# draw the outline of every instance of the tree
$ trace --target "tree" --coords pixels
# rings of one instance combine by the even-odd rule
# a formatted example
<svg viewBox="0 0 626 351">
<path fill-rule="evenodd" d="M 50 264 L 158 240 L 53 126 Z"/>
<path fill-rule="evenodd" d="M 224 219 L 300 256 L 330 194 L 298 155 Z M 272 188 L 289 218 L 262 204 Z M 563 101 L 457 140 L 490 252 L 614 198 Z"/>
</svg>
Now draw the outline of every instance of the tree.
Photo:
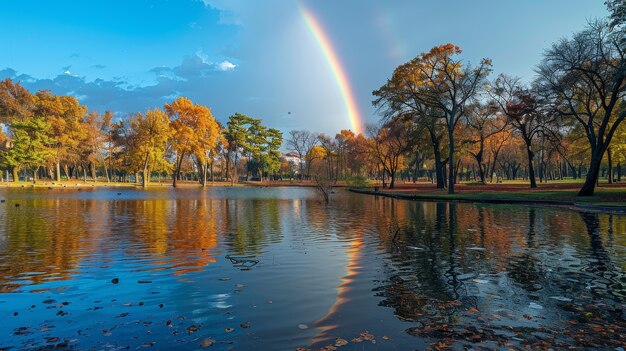
<svg viewBox="0 0 626 351">
<path fill-rule="evenodd" d="M 611 29 L 619 28 L 625 24 L 626 24 L 626 3 L 622 0 L 608 0 L 604 2 L 606 3 L 608 9 L 611 13 L 609 18 L 610 20 L 609 24 Z"/>
<path fill-rule="evenodd" d="M 40 166 L 45 165 L 54 154 L 52 148 L 54 140 L 48 136 L 51 126 L 50 122 L 45 121 L 42 117 L 34 117 L 26 121 L 15 121 L 10 124 L 10 128 L 12 133 L 11 147 L 0 154 L 0 157 L 3 163 L 16 169 L 23 168 L 29 168 L 33 170 L 33 180 L 37 181 L 37 172 Z M 14 181 L 17 182 L 18 178 L 16 173 L 14 173 Z"/>
<path fill-rule="evenodd" d="M 144 115 L 137 113 L 131 120 L 131 126 L 136 147 L 136 151 L 141 158 L 142 162 L 142 186 L 147 187 L 150 180 L 151 171 L 156 169 L 161 170 L 168 170 L 172 165 L 166 161 L 165 157 L 167 150 L 167 143 L 171 135 L 170 122 L 166 113 L 158 108 L 153 110 L 148 110 Z"/>
<path fill-rule="evenodd" d="M 593 196 L 603 157 L 617 129 L 626 116 L 626 104 L 622 103 L 626 93 L 625 85 L 626 79 L 626 43 L 623 39 L 623 33 L 612 31 L 606 22 L 599 21 L 590 24 L 586 29 L 576 34 L 571 39 L 563 39 L 547 50 L 542 61 L 537 70 L 539 77 L 537 84 L 562 120 L 578 123 L 584 131 L 590 146 L 591 156 L 585 181 L 578 196 Z"/>
<path fill-rule="evenodd" d="M 445 124 L 447 132 L 449 145 L 448 155 L 449 171 L 449 193 L 454 193 L 454 173 L 455 165 L 454 161 L 455 145 L 454 133 L 457 125 L 463 115 L 465 107 L 477 95 L 478 91 L 486 77 L 491 71 L 491 61 L 484 58 L 476 68 L 469 66 L 463 67 L 462 61 L 456 57 L 462 53 L 460 48 L 451 44 L 446 44 L 434 47 L 429 51 L 396 68 L 391 79 L 382 87 L 373 93 L 379 98 L 374 101 L 375 105 L 387 105 L 389 109 L 397 113 L 416 112 L 423 110 L 417 105 L 424 105 L 438 110 Z"/>
<path fill-rule="evenodd" d="M 232 159 L 231 183 L 234 183 L 237 178 L 238 180 L 238 165 L 239 155 L 249 149 L 247 135 L 248 126 L 252 121 L 253 119 L 245 115 L 236 112 L 235 115 L 230 116 L 227 124 L 227 128 L 224 132 L 224 136 L 228 144 L 228 158 Z"/>
<path fill-rule="evenodd" d="M 200 156 L 204 161 L 206 153 L 217 145 L 218 132 L 219 128 L 209 108 L 198 104 L 194 104 L 189 98 L 180 97 L 170 104 L 165 104 L 165 110 L 171 119 L 170 126 L 172 130 L 172 135 L 171 140 L 173 149 L 176 153 L 173 178 L 173 186 L 176 187 L 184 159 L 191 155 Z"/>
<path fill-rule="evenodd" d="M 535 140 L 541 133 L 545 132 L 545 127 L 550 121 L 551 114 L 541 112 L 536 94 L 523 86 L 519 78 L 514 78 L 504 75 L 500 75 L 495 81 L 491 89 L 492 95 L 499 105 L 502 111 L 508 118 L 509 122 L 513 128 L 521 137 L 524 143 L 526 151 L 528 163 L 528 174 L 531 188 L 537 188 L 535 173 L 534 164 L 535 149 L 533 149 Z"/>
<path fill-rule="evenodd" d="M 6 125 L 16 120 L 23 121 L 27 118 L 32 117 L 35 101 L 35 97 L 26 89 L 22 87 L 20 83 L 15 83 L 10 79 L 8 78 L 3 81 L 0 81 L 0 123 Z"/>
<path fill-rule="evenodd" d="M 471 106 L 466 111 L 467 128 L 470 135 L 466 142 L 474 147 L 468 151 L 476 161 L 478 168 L 480 180 L 482 184 L 486 183 L 485 173 L 489 171 L 488 165 L 484 164 L 485 149 L 488 139 L 504 130 L 507 126 L 506 121 L 498 120 L 496 115 L 499 111 L 497 104 L 493 103 L 482 104 L 478 103 Z"/>
<path fill-rule="evenodd" d="M 86 131 L 82 123 L 88 107 L 80 105 L 77 99 L 71 96 L 57 96 L 46 90 L 43 90 L 36 93 L 35 98 L 35 104 L 32 109 L 34 115 L 43 117 L 51 123 L 50 135 L 55 141 L 54 149 L 55 157 L 55 177 L 57 181 L 61 181 L 61 163 L 82 163 L 86 160 L 80 157 L 82 145 L 81 141 L 84 141 L 86 137 Z"/>
<path fill-rule="evenodd" d="M 308 168 L 309 161 L 305 160 L 306 156 L 311 148 L 316 144 L 317 140 L 314 134 L 308 131 L 304 130 L 291 130 L 289 133 L 289 137 L 287 140 L 287 147 L 292 151 L 298 154 L 299 162 L 299 172 L 300 180 L 304 180 L 304 167 L 306 162 Z"/>
<path fill-rule="evenodd" d="M 408 136 L 410 132 L 407 127 L 407 123 L 403 123 L 400 119 L 396 119 L 381 126 L 369 125 L 367 128 L 371 141 L 371 151 L 378 160 L 384 171 L 390 178 L 389 188 L 393 189 L 395 185 L 395 181 L 397 172 L 403 165 L 403 155 L 408 151 L 410 143 Z"/>
</svg>

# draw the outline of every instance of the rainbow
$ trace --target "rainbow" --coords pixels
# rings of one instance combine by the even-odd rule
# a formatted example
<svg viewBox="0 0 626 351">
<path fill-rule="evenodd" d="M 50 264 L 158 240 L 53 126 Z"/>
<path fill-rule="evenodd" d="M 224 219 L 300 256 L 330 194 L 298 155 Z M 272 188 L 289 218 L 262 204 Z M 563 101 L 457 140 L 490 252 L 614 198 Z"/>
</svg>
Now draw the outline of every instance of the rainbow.
<svg viewBox="0 0 626 351">
<path fill-rule="evenodd" d="M 336 81 L 346 107 L 351 126 L 354 133 L 358 134 L 363 132 L 363 122 L 351 87 L 345 70 L 330 40 L 324 31 L 320 23 L 316 18 L 311 11 L 301 4 L 300 11 L 304 20 L 323 53 L 329 65 L 333 75 Z"/>
</svg>

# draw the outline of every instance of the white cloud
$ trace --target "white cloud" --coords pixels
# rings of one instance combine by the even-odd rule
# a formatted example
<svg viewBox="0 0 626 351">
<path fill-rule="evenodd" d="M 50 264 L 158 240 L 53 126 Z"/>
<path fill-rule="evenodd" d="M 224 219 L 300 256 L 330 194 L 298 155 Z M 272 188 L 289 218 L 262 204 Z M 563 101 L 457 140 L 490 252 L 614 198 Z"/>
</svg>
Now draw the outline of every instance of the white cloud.
<svg viewBox="0 0 626 351">
<path fill-rule="evenodd" d="M 220 63 L 216 64 L 217 69 L 221 71 L 227 71 L 232 70 L 237 67 L 236 65 L 226 60 L 225 60 Z"/>
</svg>

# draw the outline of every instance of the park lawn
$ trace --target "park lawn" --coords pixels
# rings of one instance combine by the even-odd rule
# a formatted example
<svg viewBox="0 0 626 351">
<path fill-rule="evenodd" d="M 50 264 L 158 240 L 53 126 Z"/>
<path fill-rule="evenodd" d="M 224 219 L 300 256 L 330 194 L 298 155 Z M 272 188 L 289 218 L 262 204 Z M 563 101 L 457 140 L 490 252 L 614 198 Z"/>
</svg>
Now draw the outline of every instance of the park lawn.
<svg viewBox="0 0 626 351">
<path fill-rule="evenodd" d="M 581 182 L 564 180 L 560 182 L 552 182 L 548 184 L 540 184 L 538 188 L 534 189 L 527 188 L 527 183 L 517 182 L 507 182 L 503 184 L 489 184 L 485 185 L 472 183 L 461 183 L 457 188 L 455 194 L 447 194 L 445 189 L 439 189 L 423 184 L 403 184 L 395 189 L 379 189 L 379 194 L 413 200 L 447 200 L 477 202 L 504 203 L 530 203 L 573 206 L 584 208 L 609 208 L 621 210 L 626 210 L 626 185 L 616 184 L 603 184 L 596 188 L 595 196 L 587 197 L 577 197 Z M 368 189 L 368 193 L 377 193 L 372 189 Z"/>
</svg>

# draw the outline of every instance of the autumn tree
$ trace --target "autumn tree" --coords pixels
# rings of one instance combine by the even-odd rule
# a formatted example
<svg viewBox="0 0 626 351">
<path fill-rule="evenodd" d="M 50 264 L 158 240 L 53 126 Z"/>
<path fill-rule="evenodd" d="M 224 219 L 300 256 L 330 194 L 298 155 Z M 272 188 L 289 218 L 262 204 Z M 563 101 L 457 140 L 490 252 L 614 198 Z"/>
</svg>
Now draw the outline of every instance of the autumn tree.
<svg viewBox="0 0 626 351">
<path fill-rule="evenodd" d="M 380 126 L 372 125 L 366 126 L 371 140 L 371 152 L 376 157 L 383 169 L 390 179 L 389 188 L 392 189 L 395 187 L 396 173 L 403 167 L 404 155 L 409 150 L 410 140 L 408 136 L 410 132 L 407 127 L 407 123 L 403 123 L 401 120 L 397 119 Z"/>
<path fill-rule="evenodd" d="M 135 151 L 138 155 L 142 163 L 142 186 L 147 187 L 150 181 L 150 175 L 152 170 L 167 170 L 172 167 L 166 159 L 167 143 L 171 134 L 169 118 L 165 112 L 159 109 L 149 110 L 144 114 L 138 113 L 131 119 L 132 136 L 135 142 Z"/>
<path fill-rule="evenodd" d="M 398 114 L 413 113 L 420 110 L 419 105 L 424 105 L 438 110 L 446 128 L 449 146 L 448 153 L 449 174 L 448 193 L 454 193 L 455 145 L 455 129 L 462 117 L 466 106 L 477 94 L 486 77 L 491 72 L 491 60 L 483 59 L 477 67 L 463 66 L 463 61 L 457 57 L 462 53 L 460 48 L 451 44 L 446 44 L 434 47 L 429 51 L 396 68 L 391 79 L 382 87 L 373 93 L 377 98 L 373 103 L 378 106 L 386 105 Z"/>
<path fill-rule="evenodd" d="M 170 125 L 172 132 L 171 141 L 172 147 L 176 154 L 174 166 L 173 182 L 173 186 L 176 187 L 184 159 L 194 154 L 204 160 L 209 151 L 217 145 L 218 133 L 218 126 L 209 108 L 198 104 L 194 104 L 189 98 L 180 97 L 170 104 L 165 104 L 165 110 L 171 120 Z"/>
<path fill-rule="evenodd" d="M 71 96 L 60 96 L 52 94 L 50 91 L 42 90 L 35 95 L 36 100 L 33 112 L 34 115 L 43 117 L 51 123 L 50 135 L 55 141 L 54 149 L 55 155 L 55 177 L 57 181 L 61 181 L 61 164 L 65 162 L 65 172 L 69 179 L 68 165 L 85 162 L 80 156 L 81 141 L 85 138 L 85 130 L 82 124 L 82 120 L 87 111 L 87 107 L 80 105 L 77 99 Z"/>
<path fill-rule="evenodd" d="M 586 29 L 567 39 L 562 39 L 547 50 L 542 61 L 537 70 L 539 77 L 537 84 L 562 120 L 566 121 L 570 120 L 580 124 L 588 140 L 591 153 L 588 170 L 585 181 L 578 196 L 593 196 L 603 158 L 617 129 L 626 116 L 626 106 L 620 103 L 626 95 L 626 43 L 623 39 L 623 32 L 612 30 L 606 22 L 598 21 L 588 25 Z"/>
<path fill-rule="evenodd" d="M 534 161 L 535 155 L 535 141 L 542 133 L 546 132 L 546 127 L 552 120 L 552 115 L 541 110 L 538 100 L 537 94 L 524 86 L 521 82 L 519 78 L 515 78 L 504 75 L 500 75 L 495 81 L 490 89 L 492 95 L 499 105 L 502 111 L 508 118 L 509 122 L 514 130 L 520 135 L 524 143 L 527 155 L 528 173 L 531 188 L 537 188 L 535 173 Z"/>
</svg>

